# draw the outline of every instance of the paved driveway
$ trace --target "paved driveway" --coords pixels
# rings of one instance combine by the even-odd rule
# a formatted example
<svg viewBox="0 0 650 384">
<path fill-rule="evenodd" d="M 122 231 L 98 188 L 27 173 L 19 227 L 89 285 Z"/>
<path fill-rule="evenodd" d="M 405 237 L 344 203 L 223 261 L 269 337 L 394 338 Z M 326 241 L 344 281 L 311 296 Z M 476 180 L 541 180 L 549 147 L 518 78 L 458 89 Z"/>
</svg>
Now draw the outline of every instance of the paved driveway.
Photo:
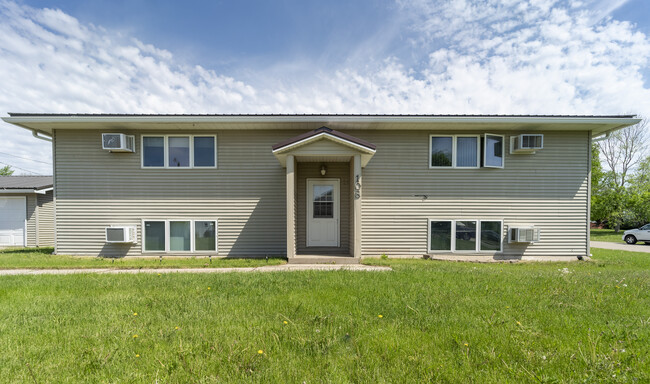
<svg viewBox="0 0 650 384">
<path fill-rule="evenodd" d="M 592 248 L 599 248 L 615 250 L 631 251 L 636 252 L 641 252 L 650 253 L 650 246 L 643 243 L 638 243 L 634 245 L 630 245 L 623 242 L 617 243 L 609 242 L 591 241 L 590 243 Z"/>
</svg>

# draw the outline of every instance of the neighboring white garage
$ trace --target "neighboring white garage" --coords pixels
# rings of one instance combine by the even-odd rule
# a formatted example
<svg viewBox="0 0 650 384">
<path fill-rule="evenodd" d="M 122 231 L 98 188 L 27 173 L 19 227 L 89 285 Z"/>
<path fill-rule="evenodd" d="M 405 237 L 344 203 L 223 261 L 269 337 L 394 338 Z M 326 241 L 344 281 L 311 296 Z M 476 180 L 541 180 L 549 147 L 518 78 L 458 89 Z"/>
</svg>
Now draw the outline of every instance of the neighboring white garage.
<svg viewBox="0 0 650 384">
<path fill-rule="evenodd" d="M 54 246 L 54 214 L 53 181 L 52 176 L 0 176 L 0 247 L 21 247 L 26 246 L 31 247 Z"/>
<path fill-rule="evenodd" d="M 26 197 L 6 197 L 0 196 L 0 246 L 26 246 Z"/>
</svg>

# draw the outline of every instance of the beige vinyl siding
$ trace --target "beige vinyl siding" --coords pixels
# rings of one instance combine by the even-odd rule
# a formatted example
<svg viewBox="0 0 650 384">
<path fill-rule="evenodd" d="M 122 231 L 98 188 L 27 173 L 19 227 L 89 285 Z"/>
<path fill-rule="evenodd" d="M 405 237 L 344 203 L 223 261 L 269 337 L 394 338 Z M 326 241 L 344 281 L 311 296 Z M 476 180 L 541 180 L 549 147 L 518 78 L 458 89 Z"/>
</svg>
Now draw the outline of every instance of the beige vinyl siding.
<svg viewBox="0 0 650 384">
<path fill-rule="evenodd" d="M 88 131 L 56 130 L 55 137 L 57 253 L 117 256 L 141 254 L 141 219 L 218 219 L 218 254 L 222 256 L 258 256 L 286 254 L 286 172 L 271 153 L 271 145 L 294 135 L 296 131 L 193 131 L 186 134 L 217 134 L 218 169 L 141 169 L 140 132 L 116 130 L 123 133 L 136 135 L 136 153 L 111 153 L 101 149 L 101 130 Z M 105 227 L 112 225 L 134 225 L 138 227 L 137 243 L 131 246 L 105 243 Z M 147 135 L 172 133 L 168 131 L 157 132 L 147 131 Z"/>
<path fill-rule="evenodd" d="M 25 195 L 26 199 L 26 247 L 33 247 L 37 246 L 36 237 L 37 239 L 37 197 L 33 194 Z"/>
<path fill-rule="evenodd" d="M 217 134 L 218 169 L 141 169 L 140 131 L 112 130 L 135 135 L 137 154 L 110 153 L 101 149 L 101 131 L 56 130 L 55 139 L 57 252 L 61 254 L 141 255 L 141 219 L 218 219 L 218 255 L 226 256 L 286 255 L 286 171 L 271 153 L 271 145 L 304 132 L 300 130 L 193 131 L 186 134 Z M 348 130 L 344 132 L 376 144 L 378 150 L 363 172 L 361 228 L 363 257 L 376 257 L 384 253 L 390 256 L 420 256 L 427 253 L 428 219 L 484 219 L 503 220 L 504 255 L 517 257 L 584 256 L 587 250 L 589 132 L 544 132 L 544 148 L 533 155 L 509 155 L 509 133 L 487 127 L 486 132 L 506 136 L 505 168 L 457 169 L 429 169 L 429 134 L 454 134 L 454 131 L 428 131 Z M 341 246 L 349 250 L 351 235 L 345 222 L 350 222 L 350 163 L 337 163 L 345 167 L 341 169 Z M 133 246 L 109 245 L 104 242 L 104 228 L 110 225 L 137 225 L 139 241 Z M 505 240 L 506 230 L 514 224 L 535 225 L 541 227 L 541 242 L 533 244 L 511 245 Z M 304 200 L 305 176 L 296 175 L 296 229 L 299 253 L 304 242 Z M 328 177 L 333 177 L 332 163 L 328 163 Z M 147 134 L 179 133 L 175 131 L 148 132 Z M 298 172 L 309 164 L 300 162 L 297 166 Z M 463 131 L 462 135 L 486 133 Z M 414 195 L 429 195 L 426 200 Z"/>
<path fill-rule="evenodd" d="M 53 192 L 49 191 L 44 194 L 36 194 L 38 207 L 38 247 L 50 246 L 54 246 L 54 209 Z"/>
<path fill-rule="evenodd" d="M 338 162 L 333 163 L 299 162 L 298 167 L 296 188 L 297 196 L 296 202 L 297 206 L 296 215 L 297 229 L 296 246 L 298 254 L 350 254 L 349 249 L 349 235 L 350 231 L 349 220 L 350 214 L 349 175 L 349 163 Z M 306 247 L 307 197 L 306 190 L 308 178 L 315 178 L 340 179 L 339 192 L 340 197 L 339 236 L 340 242 L 339 247 Z M 325 176 L 321 176 L 320 169 L 323 164 L 327 166 L 327 172 Z"/>
<path fill-rule="evenodd" d="M 504 220 L 504 256 L 585 256 L 587 251 L 588 164 L 589 156 L 589 137 L 587 132 L 556 132 L 544 133 L 544 148 L 531 155 L 510 155 L 508 143 L 510 134 L 489 128 L 488 133 L 504 135 L 506 139 L 505 168 L 457 169 L 429 169 L 429 134 L 435 132 L 421 131 L 402 131 L 398 132 L 378 131 L 347 131 L 377 145 L 377 152 L 363 172 L 362 229 L 362 251 L 364 257 L 376 257 L 384 253 L 390 256 L 421 256 L 428 251 L 428 219 L 483 219 Z M 516 224 L 534 225 L 541 227 L 541 242 L 532 244 L 507 244 L 506 229 Z M 436 131 L 436 135 L 454 133 Z M 427 200 L 414 195 L 428 195 Z"/>
</svg>

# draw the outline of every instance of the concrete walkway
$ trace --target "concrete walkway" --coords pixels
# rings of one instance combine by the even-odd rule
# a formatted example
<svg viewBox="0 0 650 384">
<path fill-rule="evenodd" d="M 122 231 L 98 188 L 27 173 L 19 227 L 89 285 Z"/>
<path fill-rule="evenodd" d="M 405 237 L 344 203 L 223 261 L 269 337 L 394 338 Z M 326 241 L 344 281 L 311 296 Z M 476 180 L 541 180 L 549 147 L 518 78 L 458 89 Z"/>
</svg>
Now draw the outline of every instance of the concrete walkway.
<svg viewBox="0 0 650 384">
<path fill-rule="evenodd" d="M 641 252 L 650 253 L 650 246 L 643 243 L 638 243 L 634 245 L 630 245 L 625 243 L 621 241 L 621 243 L 606 242 L 594 241 L 590 242 L 592 248 L 598 248 L 614 250 L 619 250 L 637 252 Z"/>
<path fill-rule="evenodd" d="M 56 275 L 79 274 L 133 274 L 146 273 L 150 274 L 185 273 L 200 273 L 204 274 L 215 273 L 248 272 L 284 272 L 314 270 L 315 271 L 332 271 L 336 270 L 359 271 L 391 271 L 391 267 L 362 265 L 361 264 L 347 265 L 307 264 L 285 264 L 276 266 L 229 268 L 171 268 L 149 269 L 112 269 L 102 268 L 80 269 L 24 269 L 0 270 L 0 276 L 13 275 Z"/>
</svg>

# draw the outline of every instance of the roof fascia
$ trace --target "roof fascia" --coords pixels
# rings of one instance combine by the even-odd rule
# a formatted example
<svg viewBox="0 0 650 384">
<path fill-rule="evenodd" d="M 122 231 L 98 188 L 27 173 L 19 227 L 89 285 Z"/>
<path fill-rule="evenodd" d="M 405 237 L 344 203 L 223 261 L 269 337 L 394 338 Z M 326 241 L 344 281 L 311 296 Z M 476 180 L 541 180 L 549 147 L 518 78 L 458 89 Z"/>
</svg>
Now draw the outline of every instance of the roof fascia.
<svg viewBox="0 0 650 384">
<path fill-rule="evenodd" d="M 324 139 L 328 139 L 339 144 L 349 146 L 354 148 L 362 152 L 370 154 L 374 154 L 376 150 L 361 145 L 339 137 L 331 134 L 327 132 L 322 132 L 318 134 L 287 145 L 283 147 L 271 151 L 275 154 L 280 154 L 285 152 L 289 152 L 294 148 L 309 144 L 311 142 L 312 142 Z"/>
</svg>

